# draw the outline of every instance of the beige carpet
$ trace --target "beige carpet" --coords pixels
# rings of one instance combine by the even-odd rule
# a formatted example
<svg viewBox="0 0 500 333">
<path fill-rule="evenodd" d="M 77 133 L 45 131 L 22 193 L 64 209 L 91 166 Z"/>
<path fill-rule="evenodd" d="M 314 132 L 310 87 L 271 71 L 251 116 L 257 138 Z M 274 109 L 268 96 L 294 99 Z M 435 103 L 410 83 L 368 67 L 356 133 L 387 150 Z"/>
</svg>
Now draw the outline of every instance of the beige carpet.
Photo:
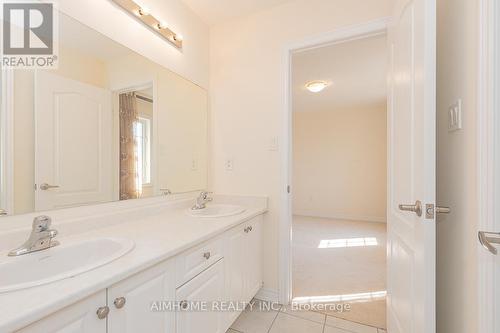
<svg viewBox="0 0 500 333">
<path fill-rule="evenodd" d="M 294 216 L 293 227 L 293 295 L 294 299 L 319 303 L 335 303 L 350 304 L 350 311 L 341 312 L 328 310 L 321 310 L 329 315 L 376 327 L 386 328 L 385 292 L 386 288 L 386 225 L 382 223 L 337 220 L 299 216 Z"/>
</svg>

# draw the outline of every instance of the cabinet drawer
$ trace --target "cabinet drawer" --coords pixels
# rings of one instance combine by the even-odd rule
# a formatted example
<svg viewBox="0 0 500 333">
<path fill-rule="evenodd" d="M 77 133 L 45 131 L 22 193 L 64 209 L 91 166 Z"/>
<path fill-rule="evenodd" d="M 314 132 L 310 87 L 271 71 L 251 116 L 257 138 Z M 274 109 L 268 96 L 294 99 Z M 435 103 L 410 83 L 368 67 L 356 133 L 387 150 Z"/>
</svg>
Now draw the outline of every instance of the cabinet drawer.
<svg viewBox="0 0 500 333">
<path fill-rule="evenodd" d="M 203 271 L 208 267 L 219 260 L 223 257 L 223 242 L 221 237 L 208 241 L 177 256 L 176 261 L 176 286 L 178 287 L 185 283 Z"/>
</svg>

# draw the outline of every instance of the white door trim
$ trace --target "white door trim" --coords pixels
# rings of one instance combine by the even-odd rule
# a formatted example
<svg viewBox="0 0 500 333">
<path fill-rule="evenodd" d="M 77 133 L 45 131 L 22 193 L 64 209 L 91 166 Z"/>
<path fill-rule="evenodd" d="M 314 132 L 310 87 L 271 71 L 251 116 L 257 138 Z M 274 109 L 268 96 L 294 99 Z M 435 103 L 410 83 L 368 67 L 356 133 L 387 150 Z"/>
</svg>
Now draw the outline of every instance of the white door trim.
<svg viewBox="0 0 500 333">
<path fill-rule="evenodd" d="M 3 69 L 1 73 L 1 95 L 0 118 L 0 204 L 0 208 L 5 209 L 10 216 L 14 214 L 14 166 L 14 73 L 12 69 Z"/>
<path fill-rule="evenodd" d="M 477 163 L 478 181 L 478 231 L 500 231 L 500 217 L 495 209 L 495 194 L 500 193 L 500 189 L 495 187 L 496 182 L 494 175 L 500 174 L 500 162 L 495 160 L 495 153 L 500 147 L 500 135 L 495 135 L 500 129 L 500 117 L 495 114 L 500 106 L 500 101 L 496 95 L 500 82 L 500 61 L 494 59 L 500 56 L 499 36 L 494 33 L 500 28 L 498 21 L 500 17 L 500 6 L 496 0 L 481 0 L 479 16 L 479 36 L 478 55 L 479 63 L 478 74 L 478 136 L 477 140 L 478 154 Z M 495 318 L 498 312 L 495 296 L 500 292 L 495 285 L 495 279 L 496 261 L 494 256 L 480 246 L 477 242 L 478 256 L 478 332 L 487 333 L 496 333 L 500 327 L 495 327 Z"/>
<path fill-rule="evenodd" d="M 360 24 L 343 27 L 330 32 L 314 36 L 290 43 L 284 48 L 283 55 L 283 74 L 284 82 L 283 91 L 284 101 L 283 118 L 284 130 L 282 134 L 283 149 L 281 158 L 282 162 L 281 199 L 280 208 L 279 247 L 279 302 L 283 304 L 289 304 L 292 298 L 292 244 L 291 240 L 292 224 L 292 213 L 291 196 L 288 192 L 288 186 L 291 186 L 293 192 L 292 175 L 292 106 L 291 83 L 292 74 L 291 69 L 291 60 L 292 54 L 329 45 L 360 39 L 378 35 L 386 34 L 390 19 L 387 17 Z"/>
</svg>

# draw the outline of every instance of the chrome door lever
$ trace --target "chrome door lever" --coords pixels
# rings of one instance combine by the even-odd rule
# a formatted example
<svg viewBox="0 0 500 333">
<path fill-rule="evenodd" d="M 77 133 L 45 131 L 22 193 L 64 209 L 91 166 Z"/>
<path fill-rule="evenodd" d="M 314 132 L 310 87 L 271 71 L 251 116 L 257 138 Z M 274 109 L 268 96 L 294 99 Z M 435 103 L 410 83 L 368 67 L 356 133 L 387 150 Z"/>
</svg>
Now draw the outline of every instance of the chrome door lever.
<svg viewBox="0 0 500 333">
<path fill-rule="evenodd" d="M 40 189 L 45 191 L 46 190 L 58 188 L 61 186 L 46 184 L 48 183 L 43 183 L 40 185 Z"/>
<path fill-rule="evenodd" d="M 489 232 L 479 231 L 478 236 L 480 244 L 490 252 L 496 256 L 498 252 L 497 248 L 492 245 L 493 244 L 500 244 L 500 233 Z"/>
<path fill-rule="evenodd" d="M 410 205 L 400 204 L 399 207 L 400 210 L 403 211 L 413 212 L 417 214 L 417 216 L 421 217 L 422 215 L 422 205 L 421 201 L 418 200 L 414 205 Z"/>
</svg>

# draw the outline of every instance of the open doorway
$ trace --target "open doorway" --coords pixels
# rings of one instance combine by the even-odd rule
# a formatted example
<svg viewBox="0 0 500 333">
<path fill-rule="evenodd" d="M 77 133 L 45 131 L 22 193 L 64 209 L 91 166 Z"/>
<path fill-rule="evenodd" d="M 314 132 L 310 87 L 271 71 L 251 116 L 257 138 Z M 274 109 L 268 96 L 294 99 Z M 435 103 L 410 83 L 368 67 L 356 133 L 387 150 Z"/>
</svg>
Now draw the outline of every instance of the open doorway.
<svg viewBox="0 0 500 333">
<path fill-rule="evenodd" d="M 292 298 L 294 303 L 336 304 L 336 307 L 317 307 L 318 311 L 326 313 L 333 320 L 342 319 L 350 322 L 382 329 L 386 329 L 386 238 L 387 176 L 387 73 L 388 55 L 386 34 L 347 41 L 294 53 L 292 59 L 292 182 Z"/>
</svg>

